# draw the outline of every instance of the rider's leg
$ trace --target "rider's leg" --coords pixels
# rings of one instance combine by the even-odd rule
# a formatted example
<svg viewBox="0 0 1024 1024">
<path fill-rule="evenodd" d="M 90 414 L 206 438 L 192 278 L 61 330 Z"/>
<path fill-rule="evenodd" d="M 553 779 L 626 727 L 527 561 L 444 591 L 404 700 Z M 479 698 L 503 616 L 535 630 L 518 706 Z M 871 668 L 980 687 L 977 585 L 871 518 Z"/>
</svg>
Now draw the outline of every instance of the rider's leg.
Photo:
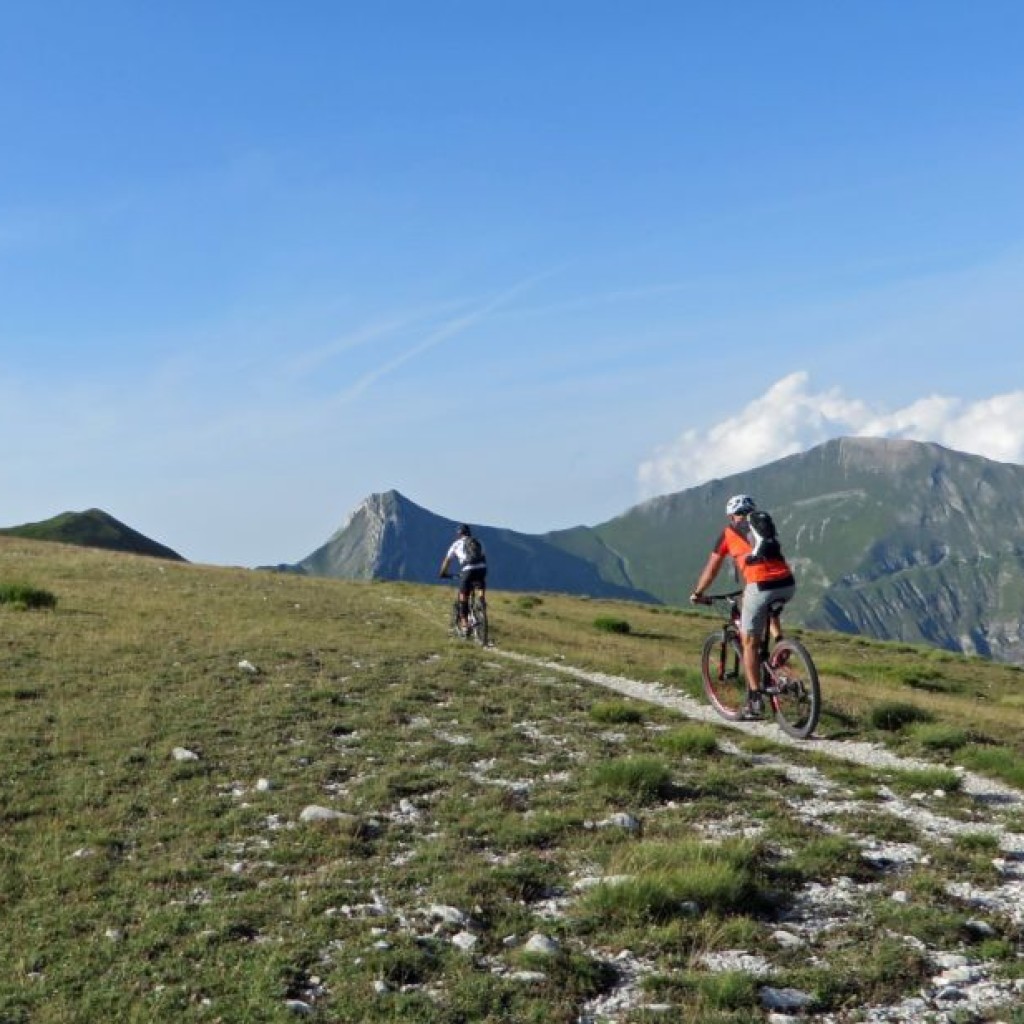
<svg viewBox="0 0 1024 1024">
<path fill-rule="evenodd" d="M 773 643 L 777 645 L 784 638 L 781 626 L 781 608 L 770 617 L 771 631 L 771 639 Z M 771 664 L 776 668 L 783 666 L 788 662 L 790 655 L 790 650 L 786 648 L 780 651 L 776 650 L 771 657 Z"/>
<path fill-rule="evenodd" d="M 743 660 L 748 693 L 757 693 L 760 689 L 760 651 L 759 636 L 745 632 L 742 636 Z"/>
<path fill-rule="evenodd" d="M 486 606 L 486 570 L 476 570 L 471 573 L 473 584 L 476 590 L 478 599 L 482 606 Z"/>
<path fill-rule="evenodd" d="M 768 627 L 768 603 L 764 593 L 754 583 L 745 586 L 741 608 L 740 631 L 742 640 L 743 658 L 748 694 L 758 694 L 760 687 L 761 663 L 761 650 L 765 632 Z"/>
</svg>

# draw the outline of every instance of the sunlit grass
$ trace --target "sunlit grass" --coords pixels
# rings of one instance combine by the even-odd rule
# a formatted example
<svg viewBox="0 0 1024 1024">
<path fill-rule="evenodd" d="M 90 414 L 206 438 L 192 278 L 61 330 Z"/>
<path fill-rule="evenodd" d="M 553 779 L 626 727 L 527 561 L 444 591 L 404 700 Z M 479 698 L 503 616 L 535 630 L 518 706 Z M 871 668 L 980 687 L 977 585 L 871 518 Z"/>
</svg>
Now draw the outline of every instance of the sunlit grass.
<svg viewBox="0 0 1024 1024">
<path fill-rule="evenodd" d="M 922 750 L 942 764 L 919 776 L 828 762 L 810 743 L 786 750 L 595 688 L 575 677 L 502 658 L 503 649 L 700 693 L 696 666 L 701 640 L 717 621 L 704 612 L 494 591 L 489 604 L 498 648 L 486 652 L 448 639 L 449 589 L 405 584 L 351 583 L 176 563 L 0 538 L 0 579 L 25 579 L 57 600 L 47 609 L 0 607 L 0 738 L 4 746 L 0 849 L 0 1019 L 11 1024 L 81 1021 L 294 1021 L 296 1000 L 330 1021 L 578 1021 L 586 1000 L 616 984 L 616 952 L 639 949 L 658 969 L 650 988 L 671 1004 L 675 1019 L 744 1020 L 760 1010 L 750 977 L 711 973 L 699 965 L 706 950 L 763 947 L 777 914 L 803 885 L 843 875 L 863 882 L 874 870 L 858 859 L 858 840 L 922 842 L 916 826 L 889 813 L 882 790 L 949 792 L 941 808 L 968 806 L 952 785 L 952 760 L 1006 779 L 1021 775 L 1020 673 L 1008 667 L 934 658 L 914 676 L 921 652 L 830 634 L 800 634 L 825 667 L 823 732 Z M 905 879 L 912 907 L 877 896 L 862 934 L 835 934 L 815 955 L 844 965 L 842 973 L 798 969 L 796 954 L 778 954 L 782 982 L 806 985 L 821 1006 L 844 1007 L 917 991 L 920 965 L 897 948 L 864 938 L 891 926 L 981 947 L 943 893 L 949 878 L 991 879 L 998 850 L 980 828 L 954 847 L 927 846 L 933 864 Z M 759 751 L 813 765 L 864 805 L 827 821 L 846 835 L 817 834 L 796 812 L 815 788 L 749 762 Z M 934 717 L 887 730 L 871 723 L 871 707 L 908 699 Z M 1017 935 L 993 914 L 992 954 L 1007 964 Z M 554 938 L 556 954 L 529 953 L 525 942 L 535 932 Z M 628 634 L 594 628 L 599 615 L 630 622 Z M 301 817 L 313 805 L 343 816 L 316 823 Z M 456 924 L 443 919 L 439 906 L 466 915 Z M 512 982 L 516 970 L 543 980 Z"/>
</svg>

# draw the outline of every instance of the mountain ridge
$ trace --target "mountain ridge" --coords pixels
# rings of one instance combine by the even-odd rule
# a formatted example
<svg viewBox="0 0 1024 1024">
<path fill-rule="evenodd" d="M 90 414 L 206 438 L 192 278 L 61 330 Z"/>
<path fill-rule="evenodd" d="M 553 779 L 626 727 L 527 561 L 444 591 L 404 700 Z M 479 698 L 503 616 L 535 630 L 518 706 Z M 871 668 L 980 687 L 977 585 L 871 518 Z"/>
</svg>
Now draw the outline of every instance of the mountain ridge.
<svg viewBox="0 0 1024 1024">
<path fill-rule="evenodd" d="M 345 523 L 322 545 L 296 565 L 282 567 L 309 575 L 354 579 L 397 579 L 420 582 L 435 582 L 443 555 L 454 538 L 457 522 L 433 514 L 394 490 L 371 495 L 347 517 Z M 547 589 L 547 581 L 553 577 L 590 596 L 655 601 L 655 596 L 624 583 L 603 578 L 589 561 L 540 537 L 498 527 L 478 526 L 473 531 L 479 536 L 495 569 L 491 585 L 513 590 Z"/>
<path fill-rule="evenodd" d="M 683 605 L 724 521 L 724 503 L 731 493 L 748 492 L 773 513 L 800 584 L 790 618 L 809 627 L 919 643 L 1024 664 L 1024 544 L 1012 539 L 1024 536 L 1024 467 L 958 452 L 933 443 L 875 438 L 839 438 L 764 465 L 640 503 L 603 523 L 531 535 L 489 526 L 475 527 L 491 557 L 492 585 L 513 590 L 543 590 Z M 368 498 L 326 544 L 291 569 L 312 575 L 431 581 L 455 523 L 430 513 L 394 490 Z M 374 528 L 360 517 L 370 508 Z"/>
</svg>

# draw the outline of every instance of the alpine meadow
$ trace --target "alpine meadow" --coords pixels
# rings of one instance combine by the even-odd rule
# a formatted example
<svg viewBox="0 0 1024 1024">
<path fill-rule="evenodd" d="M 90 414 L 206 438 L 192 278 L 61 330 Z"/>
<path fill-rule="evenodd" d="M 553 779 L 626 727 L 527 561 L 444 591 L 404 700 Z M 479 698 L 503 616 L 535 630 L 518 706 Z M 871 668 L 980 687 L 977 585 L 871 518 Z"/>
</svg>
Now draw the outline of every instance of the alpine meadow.
<svg viewBox="0 0 1024 1024">
<path fill-rule="evenodd" d="M 1020 881 L 1024 871 L 1024 677 L 1020 668 L 934 649 L 825 631 L 793 630 L 816 655 L 825 709 L 815 738 L 789 743 L 772 724 L 717 722 L 700 696 L 700 643 L 718 621 L 707 612 L 647 603 L 499 589 L 489 594 L 494 647 L 480 648 L 447 635 L 450 588 L 416 583 L 355 581 L 207 566 L 8 536 L 0 538 L 0 692 L 3 738 L 0 1019 L 7 1024 L 111 1021 L 562 1022 L 679 1020 L 736 1024 L 797 1014 L 805 1021 L 1024 1021 Z"/>
</svg>

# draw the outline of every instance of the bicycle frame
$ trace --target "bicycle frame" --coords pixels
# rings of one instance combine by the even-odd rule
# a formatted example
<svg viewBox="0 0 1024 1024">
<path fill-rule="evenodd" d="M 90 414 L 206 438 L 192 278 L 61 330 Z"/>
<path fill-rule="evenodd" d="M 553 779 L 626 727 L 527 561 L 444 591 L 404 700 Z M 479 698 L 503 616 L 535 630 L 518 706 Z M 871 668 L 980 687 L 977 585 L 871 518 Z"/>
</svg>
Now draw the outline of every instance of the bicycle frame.
<svg viewBox="0 0 1024 1024">
<path fill-rule="evenodd" d="M 445 578 L 453 580 L 456 593 L 453 601 L 451 615 L 451 634 L 467 639 L 473 639 L 481 645 L 486 646 L 489 640 L 489 631 L 487 613 L 486 588 L 477 583 L 470 583 L 467 605 L 468 622 L 466 628 L 460 625 L 461 611 L 459 595 L 461 576 L 457 574 L 446 573 Z"/>
<path fill-rule="evenodd" d="M 818 723 L 821 707 L 820 687 L 816 669 L 809 653 L 799 641 L 789 638 L 778 640 L 772 645 L 772 621 L 779 622 L 785 602 L 771 603 L 764 631 L 759 639 L 760 689 L 768 701 L 777 723 L 784 731 L 797 738 L 809 737 Z M 711 704 L 722 717 L 732 721 L 743 719 L 748 690 L 744 664 L 742 638 L 739 626 L 742 590 L 705 597 L 703 604 L 727 603 L 728 615 L 725 623 L 706 638 L 701 655 L 701 673 L 705 692 Z"/>
</svg>

